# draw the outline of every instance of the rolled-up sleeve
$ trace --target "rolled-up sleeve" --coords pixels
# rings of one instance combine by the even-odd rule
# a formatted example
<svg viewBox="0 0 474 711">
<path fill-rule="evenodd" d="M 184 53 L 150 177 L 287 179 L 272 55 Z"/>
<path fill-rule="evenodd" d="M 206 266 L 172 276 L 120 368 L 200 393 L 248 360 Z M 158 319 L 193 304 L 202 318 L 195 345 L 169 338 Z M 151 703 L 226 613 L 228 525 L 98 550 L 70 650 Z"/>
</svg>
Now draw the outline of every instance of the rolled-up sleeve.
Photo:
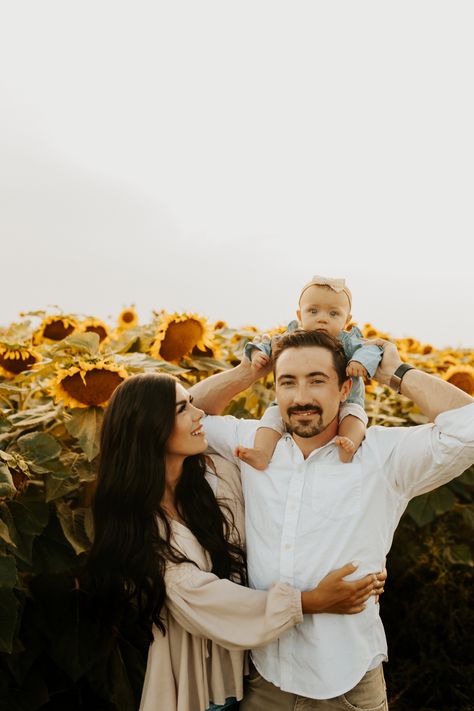
<svg viewBox="0 0 474 711">
<path fill-rule="evenodd" d="M 201 570 L 192 564 L 170 565 L 165 577 L 167 593 L 167 606 L 170 613 L 182 627 L 192 634 L 211 639 L 228 650 L 241 650 L 262 646 L 274 641 L 289 628 L 302 622 L 301 593 L 287 584 L 279 582 L 274 584 L 268 591 L 253 590 Z"/>
<path fill-rule="evenodd" d="M 207 415 L 203 420 L 206 438 L 211 449 L 231 461 L 239 465 L 241 464 L 240 460 L 235 455 L 235 450 L 238 445 L 252 446 L 256 430 L 260 425 L 259 421 L 255 420 L 239 419 L 229 415 L 225 416 L 217 416 Z"/>
<path fill-rule="evenodd" d="M 434 424 L 406 428 L 396 440 L 386 465 L 386 472 L 394 487 L 409 498 L 428 492 L 459 476 L 474 463 L 474 403 L 463 407 L 442 413 L 436 418 Z"/>
</svg>

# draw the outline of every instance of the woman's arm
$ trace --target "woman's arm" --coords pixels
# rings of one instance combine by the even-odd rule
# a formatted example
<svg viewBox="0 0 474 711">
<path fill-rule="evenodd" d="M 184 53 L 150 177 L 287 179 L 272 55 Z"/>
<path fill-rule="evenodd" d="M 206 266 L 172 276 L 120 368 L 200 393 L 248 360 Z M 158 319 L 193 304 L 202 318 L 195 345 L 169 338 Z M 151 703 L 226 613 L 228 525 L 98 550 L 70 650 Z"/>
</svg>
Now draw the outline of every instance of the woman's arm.
<svg viewBox="0 0 474 711">
<path fill-rule="evenodd" d="M 369 575 L 356 582 L 346 582 L 342 578 L 354 572 L 355 567 L 351 564 L 331 573 L 322 580 L 316 589 L 302 593 L 285 583 L 277 582 L 267 591 L 253 590 L 201 570 L 192 564 L 169 565 L 165 579 L 167 591 L 167 608 L 178 623 L 191 634 L 211 639 L 229 650 L 253 648 L 265 645 L 275 640 L 291 627 L 303 621 L 303 613 L 332 612 L 342 614 L 354 614 L 363 610 L 366 600 L 384 585 L 378 582 L 375 575 Z"/>
</svg>

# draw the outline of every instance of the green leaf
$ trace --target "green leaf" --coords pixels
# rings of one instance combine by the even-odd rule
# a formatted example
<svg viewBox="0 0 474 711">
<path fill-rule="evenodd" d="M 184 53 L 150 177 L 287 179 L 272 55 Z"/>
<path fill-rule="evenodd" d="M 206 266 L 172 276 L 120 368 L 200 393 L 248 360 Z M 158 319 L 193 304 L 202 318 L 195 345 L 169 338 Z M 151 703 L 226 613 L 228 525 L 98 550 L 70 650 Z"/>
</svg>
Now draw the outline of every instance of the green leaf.
<svg viewBox="0 0 474 711">
<path fill-rule="evenodd" d="M 16 545 L 11 537 L 9 528 L 6 522 L 0 519 L 0 538 L 8 545 L 16 549 Z"/>
<path fill-rule="evenodd" d="M 14 557 L 10 555 L 0 556 L 0 588 L 13 588 L 17 584 L 18 580 L 17 573 L 16 562 Z"/>
<path fill-rule="evenodd" d="M 458 481 L 466 485 L 470 486 L 474 486 L 474 466 L 472 466 L 464 472 L 457 480 Z"/>
<path fill-rule="evenodd" d="M 13 645 L 15 632 L 17 623 L 19 603 L 13 591 L 8 589 L 0 589 L 0 652 L 5 652 L 9 654 L 13 651 Z"/>
<path fill-rule="evenodd" d="M 217 371 L 229 370 L 233 368 L 229 363 L 205 356 L 192 356 L 185 359 L 186 363 L 190 362 L 190 365 L 198 370 L 213 373 Z"/>
<path fill-rule="evenodd" d="M 91 515 L 90 511 L 82 508 L 73 510 L 64 502 L 57 502 L 56 506 L 58 516 L 64 535 L 76 553 L 78 555 L 90 549 L 91 539 L 89 535 L 91 528 L 90 521 L 87 520 Z"/>
<path fill-rule="evenodd" d="M 57 440 L 49 434 L 42 432 L 32 432 L 24 435 L 18 439 L 18 445 L 22 453 L 28 458 L 40 465 L 58 457 L 61 452 L 61 446 Z"/>
<path fill-rule="evenodd" d="M 11 424 L 7 417 L 0 413 L 0 433 L 6 432 L 10 430 L 11 428 Z"/>
<path fill-rule="evenodd" d="M 68 432 L 77 439 L 88 460 L 91 461 L 97 456 L 100 446 L 100 434 L 103 417 L 103 409 L 96 407 L 90 407 L 88 408 L 76 408 L 72 410 L 72 416 L 65 422 Z"/>
<path fill-rule="evenodd" d="M 16 429 L 27 429 L 41 425 L 45 425 L 56 419 L 59 409 L 51 400 L 43 405 L 39 405 L 35 407 L 20 411 L 10 416 L 10 420 Z"/>
<path fill-rule="evenodd" d="M 474 506 L 470 504 L 470 506 L 463 507 L 462 512 L 462 516 L 465 523 L 473 529 L 474 529 Z"/>
<path fill-rule="evenodd" d="M 43 501 L 38 501 L 30 500 L 26 497 L 22 497 L 8 503 L 8 506 L 10 510 L 17 529 L 23 533 L 30 535 L 37 535 L 41 533 L 47 524 L 49 517 L 49 506 Z"/>
<path fill-rule="evenodd" d="M 16 493 L 16 489 L 13 483 L 13 480 L 8 466 L 4 463 L 0 461 L 0 498 L 9 498 L 13 497 Z"/>
<path fill-rule="evenodd" d="M 66 473 L 65 476 L 50 475 L 45 478 L 45 487 L 46 495 L 45 497 L 46 503 L 62 497 L 79 487 L 79 478 Z"/>
<path fill-rule="evenodd" d="M 85 352 L 91 356 L 95 356 L 99 352 L 100 340 L 99 335 L 94 332 L 84 332 L 86 333 L 74 334 L 62 340 L 60 344 L 59 343 L 56 350 L 63 350 L 66 348 L 73 348 L 77 350 Z"/>
<path fill-rule="evenodd" d="M 450 563 L 455 564 L 461 564 L 466 565 L 470 567 L 474 567 L 474 562 L 470 548 L 467 544 L 459 544 L 447 547 L 444 552 L 444 556 Z"/>
<path fill-rule="evenodd" d="M 423 526 L 432 521 L 438 516 L 452 509 L 456 501 L 452 492 L 445 486 L 427 494 L 417 497 L 410 502 L 407 508 L 407 512 L 419 526 Z"/>
</svg>

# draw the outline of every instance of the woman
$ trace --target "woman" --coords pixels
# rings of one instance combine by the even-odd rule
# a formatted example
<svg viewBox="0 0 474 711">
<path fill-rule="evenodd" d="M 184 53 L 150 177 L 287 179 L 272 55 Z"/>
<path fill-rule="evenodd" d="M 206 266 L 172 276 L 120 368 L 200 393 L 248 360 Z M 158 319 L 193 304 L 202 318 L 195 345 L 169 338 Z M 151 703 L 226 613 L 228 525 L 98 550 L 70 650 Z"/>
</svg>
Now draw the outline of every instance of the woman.
<svg viewBox="0 0 474 711">
<path fill-rule="evenodd" d="M 229 708 L 243 696 L 244 650 L 269 643 L 302 619 L 302 613 L 330 612 L 353 613 L 361 611 L 370 594 L 374 594 L 378 583 L 374 574 L 349 584 L 342 578 L 355 570 L 351 564 L 331 573 L 313 590 L 302 593 L 280 582 L 267 591 L 247 589 L 243 533 L 243 502 L 238 469 L 219 457 L 204 457 L 207 444 L 201 424 L 203 412 L 195 407 L 186 389 L 175 379 L 162 373 L 131 376 L 117 388 L 106 411 L 102 433 L 100 466 L 93 509 L 95 537 L 88 564 L 97 589 L 112 616 L 125 600 L 135 599 L 142 620 L 152 624 L 153 642 L 150 647 L 140 711 L 200 711 Z"/>
</svg>

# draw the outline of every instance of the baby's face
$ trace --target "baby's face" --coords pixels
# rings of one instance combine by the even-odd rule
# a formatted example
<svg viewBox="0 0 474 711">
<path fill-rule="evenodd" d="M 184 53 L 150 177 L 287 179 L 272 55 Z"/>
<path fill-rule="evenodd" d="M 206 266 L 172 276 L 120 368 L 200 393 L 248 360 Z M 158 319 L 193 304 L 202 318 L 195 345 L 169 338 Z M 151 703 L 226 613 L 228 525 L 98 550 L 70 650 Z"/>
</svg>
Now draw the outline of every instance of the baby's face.
<svg viewBox="0 0 474 711">
<path fill-rule="evenodd" d="M 316 285 L 312 285 L 303 292 L 300 303 L 299 309 L 297 313 L 301 326 L 304 330 L 311 331 L 317 330 L 325 332 L 332 336 L 336 337 L 339 333 L 347 324 L 351 318 L 349 302 L 347 295 L 343 292 L 336 292 L 326 287 Z"/>
</svg>

